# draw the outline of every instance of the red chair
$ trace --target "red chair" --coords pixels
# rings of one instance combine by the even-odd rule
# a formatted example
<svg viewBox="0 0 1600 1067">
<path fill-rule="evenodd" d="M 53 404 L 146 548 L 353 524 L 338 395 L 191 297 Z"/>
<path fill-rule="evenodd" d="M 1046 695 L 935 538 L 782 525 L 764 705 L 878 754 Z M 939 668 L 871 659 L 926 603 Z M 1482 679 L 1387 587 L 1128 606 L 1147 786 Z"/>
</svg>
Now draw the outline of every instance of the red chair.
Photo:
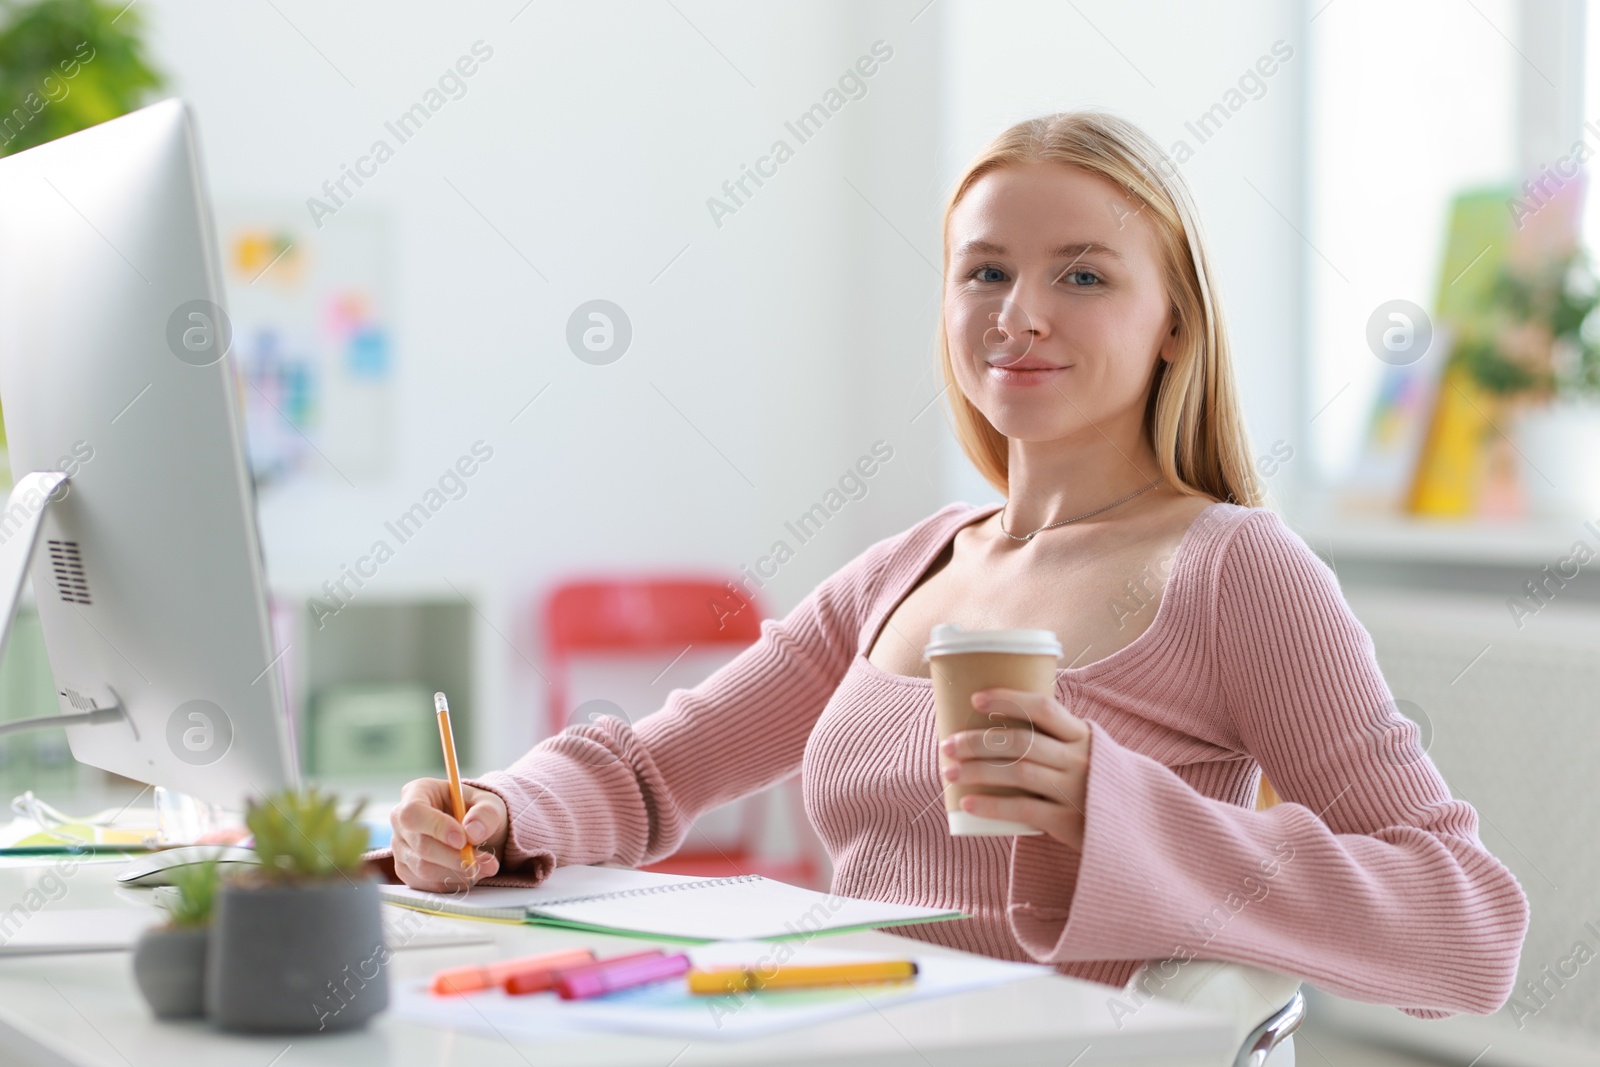
<svg viewBox="0 0 1600 1067">
<path fill-rule="evenodd" d="M 551 733 L 564 729 L 571 712 L 568 678 L 571 660 L 580 655 L 632 653 L 681 656 L 688 648 L 742 650 L 759 639 L 762 614 L 757 600 L 730 589 L 731 583 L 710 578 L 639 578 L 574 580 L 558 585 L 545 600 L 543 626 L 551 692 L 549 708 Z M 761 848 L 771 790 L 742 800 L 737 840 L 720 848 L 696 830 L 676 854 L 643 868 L 652 871 L 713 877 L 752 873 L 813 888 L 826 888 L 816 857 L 818 847 L 803 808 L 794 779 L 777 787 L 785 790 L 799 853 L 792 859 L 764 856 Z"/>
</svg>

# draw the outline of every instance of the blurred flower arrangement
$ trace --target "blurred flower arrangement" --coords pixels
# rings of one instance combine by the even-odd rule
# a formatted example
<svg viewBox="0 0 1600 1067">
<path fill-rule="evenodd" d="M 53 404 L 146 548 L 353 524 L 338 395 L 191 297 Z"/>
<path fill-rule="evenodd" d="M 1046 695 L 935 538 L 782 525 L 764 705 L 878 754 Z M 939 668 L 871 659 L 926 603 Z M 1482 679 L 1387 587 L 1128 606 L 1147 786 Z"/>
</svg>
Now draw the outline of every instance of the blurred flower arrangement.
<svg viewBox="0 0 1600 1067">
<path fill-rule="evenodd" d="M 1464 331 L 1451 355 L 1486 390 L 1506 400 L 1544 405 L 1555 400 L 1600 399 L 1600 283 L 1586 250 L 1575 247 L 1560 256 L 1529 268 L 1501 267 L 1490 291 L 1490 304 L 1479 319 Z"/>
<path fill-rule="evenodd" d="M 1513 259 L 1500 268 L 1482 296 L 1479 313 L 1466 322 L 1449 358 L 1504 409 L 1513 436 L 1505 440 L 1509 451 L 1499 452 L 1502 471 L 1512 469 L 1529 513 L 1536 518 L 1594 517 L 1600 510 L 1600 469 L 1592 461 L 1600 451 L 1600 282 L 1588 252 L 1574 239 L 1536 256 Z"/>
</svg>

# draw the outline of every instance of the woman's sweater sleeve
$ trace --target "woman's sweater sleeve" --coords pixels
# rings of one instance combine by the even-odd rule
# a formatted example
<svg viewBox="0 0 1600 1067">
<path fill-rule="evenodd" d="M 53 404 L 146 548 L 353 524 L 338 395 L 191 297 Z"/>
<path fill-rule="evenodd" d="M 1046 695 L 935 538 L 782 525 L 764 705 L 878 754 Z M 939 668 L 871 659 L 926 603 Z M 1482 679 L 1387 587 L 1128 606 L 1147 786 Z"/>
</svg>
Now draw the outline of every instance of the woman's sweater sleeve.
<svg viewBox="0 0 1600 1067">
<path fill-rule="evenodd" d="M 1241 520 L 1222 549 L 1213 620 L 1221 696 L 1243 746 L 1259 763 L 1282 801 L 1260 812 L 1203 796 L 1165 765 L 1120 745 L 1092 722 L 1083 850 L 1076 857 L 1050 838 L 1017 838 L 1009 914 L 1020 943 L 1040 961 L 1212 959 L 1248 963 L 1297 976 L 1351 999 L 1388 1004 L 1421 1018 L 1497 1011 L 1510 996 L 1529 917 L 1527 898 L 1514 876 L 1479 841 L 1475 809 L 1452 795 L 1420 744 L 1416 724 L 1398 714 L 1368 634 L 1345 603 L 1334 574 L 1274 512 L 1262 510 Z M 1075 881 L 1069 898 L 1059 894 L 1062 880 Z"/>
<path fill-rule="evenodd" d="M 762 619 L 759 639 L 692 689 L 672 689 L 662 708 L 632 724 L 612 715 L 572 725 L 535 746 L 504 770 L 489 772 L 469 783 L 496 792 L 506 803 L 511 820 L 501 869 L 539 882 L 557 865 L 611 863 L 637 867 L 673 854 L 701 813 L 772 785 L 798 772 L 809 732 L 853 659 L 866 598 L 900 535 L 877 542 L 824 581 L 782 619 Z"/>
</svg>

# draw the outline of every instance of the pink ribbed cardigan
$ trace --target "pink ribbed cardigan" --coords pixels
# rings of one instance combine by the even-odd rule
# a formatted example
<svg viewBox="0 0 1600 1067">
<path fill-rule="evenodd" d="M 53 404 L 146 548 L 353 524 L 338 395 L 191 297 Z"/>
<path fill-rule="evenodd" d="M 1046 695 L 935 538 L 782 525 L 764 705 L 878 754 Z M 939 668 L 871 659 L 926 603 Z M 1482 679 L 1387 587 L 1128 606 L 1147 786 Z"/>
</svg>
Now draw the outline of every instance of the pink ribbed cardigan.
<svg viewBox="0 0 1600 1067">
<path fill-rule="evenodd" d="M 1510 995 L 1530 912 L 1519 882 L 1479 841 L 1475 809 L 1451 795 L 1408 720 L 1397 715 L 1368 634 L 1347 607 L 1333 573 L 1273 511 L 1215 502 L 1193 520 L 1174 555 L 1155 619 L 1139 638 L 1102 660 L 1057 672 L 1056 697 L 1092 729 L 1082 853 L 1045 836 L 950 837 L 944 824 L 930 680 L 882 672 L 864 657 L 887 616 L 961 528 L 996 509 L 957 503 L 870 547 L 822 583 L 782 619 L 763 620 L 758 641 L 693 689 L 672 689 L 662 708 L 632 725 L 611 716 L 572 726 L 474 783 L 499 793 L 512 814 L 505 869 L 542 879 L 556 863 L 646 864 L 675 852 L 699 814 L 801 773 L 806 811 L 834 863 L 834 893 L 966 911 L 972 918 L 893 929 L 898 934 L 1004 959 L 1054 963 L 1060 973 L 1123 987 L 1143 960 L 1160 960 L 1163 975 L 1189 957 L 1243 962 L 1298 976 L 1339 995 L 1396 1006 L 1419 1018 L 1496 1011 Z M 1283 801 L 1264 811 L 1253 810 L 1263 769 Z"/>
</svg>

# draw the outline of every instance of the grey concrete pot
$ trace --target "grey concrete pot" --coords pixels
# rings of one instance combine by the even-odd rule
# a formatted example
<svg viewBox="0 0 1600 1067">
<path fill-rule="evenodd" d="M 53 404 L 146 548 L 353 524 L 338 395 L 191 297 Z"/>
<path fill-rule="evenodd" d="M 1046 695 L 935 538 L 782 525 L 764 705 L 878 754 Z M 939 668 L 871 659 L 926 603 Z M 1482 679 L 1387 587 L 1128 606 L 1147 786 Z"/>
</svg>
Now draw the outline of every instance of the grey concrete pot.
<svg viewBox="0 0 1600 1067">
<path fill-rule="evenodd" d="M 384 943 L 377 883 L 368 876 L 302 885 L 265 885 L 234 881 L 224 882 L 217 894 L 208 951 L 205 987 L 205 1013 L 224 1029 L 251 1032 L 327 1032 L 359 1028 L 388 1005 L 387 964 L 391 955 Z"/>
<path fill-rule="evenodd" d="M 200 1017 L 204 1012 L 203 985 L 209 929 L 205 926 L 191 927 L 160 926 L 145 931 L 135 945 L 132 961 L 136 984 L 157 1018 L 170 1019 Z"/>
</svg>

